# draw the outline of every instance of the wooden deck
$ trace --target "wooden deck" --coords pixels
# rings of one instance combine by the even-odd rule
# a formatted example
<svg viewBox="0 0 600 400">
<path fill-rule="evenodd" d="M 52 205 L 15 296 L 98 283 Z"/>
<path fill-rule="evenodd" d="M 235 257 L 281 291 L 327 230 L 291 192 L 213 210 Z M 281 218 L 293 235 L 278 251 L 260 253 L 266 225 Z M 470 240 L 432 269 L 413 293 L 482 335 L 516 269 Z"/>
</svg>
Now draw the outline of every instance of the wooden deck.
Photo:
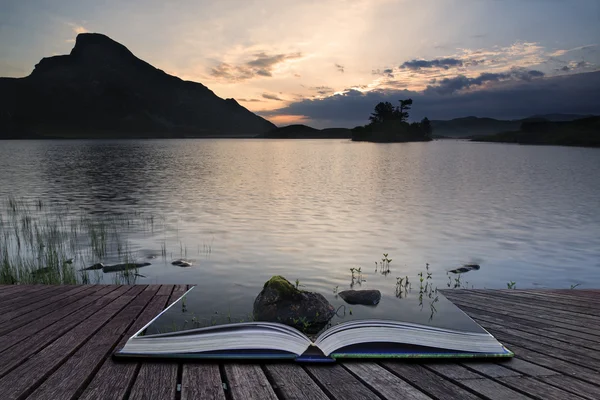
<svg viewBox="0 0 600 400">
<path fill-rule="evenodd" d="M 463 362 L 459 363 L 405 362 L 341 362 L 331 365 L 227 363 L 114 362 L 109 355 L 131 335 L 187 289 L 184 285 L 83 286 L 0 286 L 0 399 L 183 399 L 478 399 L 600 399 L 600 290 L 450 290 L 443 293 L 517 354 L 515 358 L 505 362 Z"/>
</svg>

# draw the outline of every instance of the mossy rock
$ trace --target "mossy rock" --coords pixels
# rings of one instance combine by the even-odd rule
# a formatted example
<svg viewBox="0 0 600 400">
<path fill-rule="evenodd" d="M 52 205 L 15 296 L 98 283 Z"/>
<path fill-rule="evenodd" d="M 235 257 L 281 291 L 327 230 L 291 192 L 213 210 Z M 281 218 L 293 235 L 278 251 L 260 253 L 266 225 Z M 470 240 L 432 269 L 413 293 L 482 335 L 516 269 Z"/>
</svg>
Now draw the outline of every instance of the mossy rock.
<svg viewBox="0 0 600 400">
<path fill-rule="evenodd" d="M 322 294 L 299 290 L 285 278 L 281 276 L 274 276 L 266 282 L 262 290 L 255 299 L 254 306 L 254 318 L 258 321 L 277 322 L 292 326 L 306 333 L 316 333 L 325 326 L 335 313 L 334 308 Z"/>
</svg>

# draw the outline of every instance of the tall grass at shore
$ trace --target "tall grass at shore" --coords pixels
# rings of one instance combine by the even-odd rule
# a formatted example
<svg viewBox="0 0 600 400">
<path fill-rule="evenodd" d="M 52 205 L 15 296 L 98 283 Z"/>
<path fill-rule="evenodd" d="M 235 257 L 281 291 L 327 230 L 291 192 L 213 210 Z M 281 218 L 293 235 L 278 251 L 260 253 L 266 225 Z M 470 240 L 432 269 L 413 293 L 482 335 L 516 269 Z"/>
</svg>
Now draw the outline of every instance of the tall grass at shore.
<svg viewBox="0 0 600 400">
<path fill-rule="evenodd" d="M 63 284 L 96 283 L 101 280 L 101 271 L 81 271 L 85 267 L 104 260 L 109 254 L 125 263 L 132 263 L 136 256 L 129 250 L 129 244 L 125 238 L 130 231 L 154 231 L 155 218 L 138 213 L 131 213 L 120 215 L 106 215 L 92 216 L 88 213 L 64 204 L 50 204 L 40 200 L 28 201 L 10 197 L 0 205 L 0 284 Z M 134 283 L 138 271 L 123 271 L 114 275 L 115 283 Z"/>
</svg>

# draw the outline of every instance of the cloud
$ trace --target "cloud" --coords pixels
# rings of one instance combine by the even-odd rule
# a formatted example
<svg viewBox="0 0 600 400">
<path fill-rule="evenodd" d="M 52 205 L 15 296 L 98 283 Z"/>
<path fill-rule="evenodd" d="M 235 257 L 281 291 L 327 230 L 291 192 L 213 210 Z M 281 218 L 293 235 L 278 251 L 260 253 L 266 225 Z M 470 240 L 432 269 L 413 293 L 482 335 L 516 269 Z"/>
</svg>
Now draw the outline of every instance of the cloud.
<svg viewBox="0 0 600 400">
<path fill-rule="evenodd" d="M 521 68 L 513 68 L 509 73 L 491 73 L 487 72 L 479 74 L 477 77 L 471 78 L 461 75 L 451 78 L 445 78 L 434 82 L 436 86 L 429 85 L 425 90 L 426 93 L 451 94 L 461 90 L 468 89 L 474 86 L 480 86 L 490 82 L 495 82 L 515 79 L 513 80 L 529 81 L 533 79 L 542 77 L 545 75 L 543 72 L 535 70 L 525 70 Z"/>
<path fill-rule="evenodd" d="M 407 69 L 415 71 L 418 71 L 422 69 L 433 68 L 441 68 L 447 70 L 454 67 L 463 67 L 463 60 L 458 59 L 454 58 L 441 58 L 443 59 L 423 60 L 414 60 L 405 62 L 399 67 L 402 69 Z"/>
<path fill-rule="evenodd" d="M 335 66 L 338 71 L 342 73 L 344 73 L 345 69 L 345 67 L 341 65 L 336 63 Z"/>
<path fill-rule="evenodd" d="M 88 33 L 89 31 L 88 29 L 81 25 L 73 23 L 67 23 L 75 34 Z"/>
<path fill-rule="evenodd" d="M 374 106 L 381 101 L 396 103 L 400 99 L 412 97 L 414 103 L 411 119 L 418 120 L 426 116 L 432 119 L 447 119 L 471 115 L 506 119 L 523 118 L 531 115 L 557 112 L 579 114 L 600 114 L 600 98 L 597 94 L 600 90 L 600 71 L 549 77 L 539 79 L 521 80 L 512 76 L 509 80 L 492 73 L 478 77 L 481 82 L 486 81 L 492 85 L 482 85 L 479 90 L 447 92 L 395 90 L 375 90 L 365 93 L 357 91 L 335 95 L 322 99 L 307 99 L 292 103 L 278 110 L 260 112 L 260 114 L 269 118 L 279 115 L 294 115 L 303 116 L 308 124 L 319 127 L 332 126 L 342 126 L 351 127 L 368 123 L 367 119 Z"/>
<path fill-rule="evenodd" d="M 240 65 L 233 65 L 226 63 L 221 63 L 211 69 L 210 73 L 213 77 L 224 80 L 236 82 L 248 80 L 255 77 L 272 77 L 274 69 L 279 65 L 289 60 L 298 59 L 302 57 L 301 53 L 278 54 L 270 55 L 263 52 L 252 55 L 253 59 Z"/>
<path fill-rule="evenodd" d="M 262 102 L 262 100 L 253 98 L 248 99 L 244 98 L 238 98 L 237 101 L 242 102 Z"/>
<path fill-rule="evenodd" d="M 276 95 L 275 94 L 263 93 L 262 96 L 264 99 L 280 101 L 284 101 Z"/>
<path fill-rule="evenodd" d="M 393 69 L 391 68 L 385 68 L 387 69 L 379 70 L 381 69 L 372 70 L 372 75 L 377 75 L 384 76 L 390 78 L 394 78 Z"/>
<path fill-rule="evenodd" d="M 326 86 L 317 86 L 315 87 L 310 87 L 309 90 L 314 91 L 321 95 L 325 95 L 332 94 L 334 91 L 334 89 L 330 87 Z"/>
</svg>

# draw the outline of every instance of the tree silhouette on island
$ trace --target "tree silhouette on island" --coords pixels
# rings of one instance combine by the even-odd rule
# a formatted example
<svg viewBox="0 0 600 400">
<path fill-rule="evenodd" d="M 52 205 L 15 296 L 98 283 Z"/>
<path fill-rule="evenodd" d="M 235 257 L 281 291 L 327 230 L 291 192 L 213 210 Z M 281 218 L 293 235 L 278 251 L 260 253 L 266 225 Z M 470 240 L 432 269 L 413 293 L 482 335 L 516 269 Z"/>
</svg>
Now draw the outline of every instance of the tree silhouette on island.
<svg viewBox="0 0 600 400">
<path fill-rule="evenodd" d="M 383 142 L 404 142 L 431 141 L 432 127 L 429 119 L 425 118 L 419 123 L 416 122 L 408 123 L 409 113 L 413 103 L 412 99 L 399 100 L 400 105 L 395 107 L 389 102 L 381 102 L 376 105 L 374 111 L 369 118 L 370 122 L 368 125 L 355 127 L 352 131 L 352 141 L 358 141 Z"/>
</svg>

